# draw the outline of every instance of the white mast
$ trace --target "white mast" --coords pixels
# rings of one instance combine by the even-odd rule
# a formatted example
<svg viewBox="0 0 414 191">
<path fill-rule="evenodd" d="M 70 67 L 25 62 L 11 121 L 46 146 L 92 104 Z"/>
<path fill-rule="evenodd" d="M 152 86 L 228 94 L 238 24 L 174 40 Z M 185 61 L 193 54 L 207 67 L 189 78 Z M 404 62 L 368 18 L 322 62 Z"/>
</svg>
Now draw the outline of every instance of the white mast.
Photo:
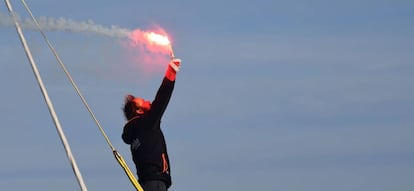
<svg viewBox="0 0 414 191">
<path fill-rule="evenodd" d="M 87 191 L 87 189 L 79 169 L 77 165 L 65 135 L 63 131 L 57 116 L 52 103 L 49 97 L 46 89 L 31 53 L 21 29 L 15 14 L 9 1 L 10 0 L 5 0 L 6 5 L 9 11 L 13 18 L 16 29 L 19 36 L 22 44 L 25 50 L 26 55 L 31 65 L 33 72 L 35 76 L 49 110 L 49 112 L 54 122 L 57 131 L 59 135 L 65 149 L 68 158 L 71 164 L 76 177 L 80 187 L 82 191 Z"/>
</svg>

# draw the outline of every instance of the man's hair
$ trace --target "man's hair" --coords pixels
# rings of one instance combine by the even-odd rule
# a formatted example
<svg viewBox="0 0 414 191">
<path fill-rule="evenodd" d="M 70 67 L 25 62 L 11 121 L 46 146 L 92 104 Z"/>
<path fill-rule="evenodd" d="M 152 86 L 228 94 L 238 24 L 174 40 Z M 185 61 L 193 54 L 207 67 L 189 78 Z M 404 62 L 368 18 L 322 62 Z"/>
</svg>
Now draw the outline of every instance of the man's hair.
<svg viewBox="0 0 414 191">
<path fill-rule="evenodd" d="M 124 115 L 127 120 L 129 120 L 136 116 L 137 116 L 136 110 L 138 109 L 138 108 L 133 100 L 134 100 L 135 97 L 131 95 L 127 95 L 126 97 L 125 95 L 124 110 L 123 108 Z"/>
</svg>

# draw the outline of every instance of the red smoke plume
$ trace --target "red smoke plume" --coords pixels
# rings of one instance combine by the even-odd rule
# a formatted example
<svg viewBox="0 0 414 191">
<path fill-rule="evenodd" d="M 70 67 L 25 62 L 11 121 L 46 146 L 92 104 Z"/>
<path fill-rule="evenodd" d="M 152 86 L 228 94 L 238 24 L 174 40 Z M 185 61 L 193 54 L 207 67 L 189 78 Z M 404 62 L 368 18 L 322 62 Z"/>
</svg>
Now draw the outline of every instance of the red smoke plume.
<svg viewBox="0 0 414 191">
<path fill-rule="evenodd" d="M 169 63 L 170 57 L 172 54 L 172 49 L 171 42 L 168 37 L 164 30 L 160 29 L 152 31 L 143 31 L 136 29 L 130 33 L 128 47 L 129 50 L 134 63 L 138 67 L 137 70 L 139 70 L 139 74 L 147 76 L 151 75 L 155 73 L 164 72 L 166 67 Z"/>
</svg>

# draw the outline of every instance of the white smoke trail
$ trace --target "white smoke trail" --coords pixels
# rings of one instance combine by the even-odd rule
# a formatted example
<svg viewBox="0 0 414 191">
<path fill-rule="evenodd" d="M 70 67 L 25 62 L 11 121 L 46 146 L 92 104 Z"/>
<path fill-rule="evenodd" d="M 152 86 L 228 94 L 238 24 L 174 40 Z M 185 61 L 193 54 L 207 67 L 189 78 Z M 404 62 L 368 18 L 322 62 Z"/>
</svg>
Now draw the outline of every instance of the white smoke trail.
<svg viewBox="0 0 414 191">
<path fill-rule="evenodd" d="M 144 76 L 145 73 L 145 78 L 155 74 L 161 73 L 165 71 L 165 63 L 169 63 L 170 56 L 173 55 L 171 45 L 164 46 L 154 43 L 152 39 L 149 39 L 149 35 L 152 31 L 161 34 L 165 34 L 163 29 L 159 28 L 148 31 L 137 29 L 130 30 L 113 25 L 109 27 L 96 24 L 90 20 L 81 22 L 63 18 L 41 17 L 36 18 L 36 19 L 43 31 L 63 31 L 77 33 L 86 33 L 88 34 L 104 36 L 120 40 L 127 40 L 122 42 L 123 47 L 125 47 L 128 60 L 132 61 L 132 65 L 124 67 L 123 69 L 127 68 L 132 71 L 141 71 Z M 23 29 L 38 31 L 36 24 L 29 18 L 24 19 L 18 18 L 18 22 Z M 14 27 L 15 23 L 10 15 L 2 14 L 0 11 L 0 27 Z M 118 67 L 110 70 L 123 70 Z M 140 78 L 138 81 L 145 80 Z"/>
<path fill-rule="evenodd" d="M 113 25 L 110 27 L 106 27 L 101 25 L 95 24 L 91 19 L 86 22 L 81 22 L 75 21 L 71 19 L 59 18 L 58 19 L 49 17 L 40 17 L 36 19 L 43 30 L 56 31 L 63 31 L 79 33 L 85 33 L 94 34 L 111 37 L 112 38 L 129 38 L 133 31 Z M 30 18 L 22 19 L 18 18 L 19 23 L 22 28 L 30 30 L 38 30 L 34 22 Z M 10 27 L 14 26 L 14 23 L 12 17 L 4 14 L 0 13 L 0 26 L 5 27 Z M 135 29 L 134 32 L 138 32 Z"/>
</svg>

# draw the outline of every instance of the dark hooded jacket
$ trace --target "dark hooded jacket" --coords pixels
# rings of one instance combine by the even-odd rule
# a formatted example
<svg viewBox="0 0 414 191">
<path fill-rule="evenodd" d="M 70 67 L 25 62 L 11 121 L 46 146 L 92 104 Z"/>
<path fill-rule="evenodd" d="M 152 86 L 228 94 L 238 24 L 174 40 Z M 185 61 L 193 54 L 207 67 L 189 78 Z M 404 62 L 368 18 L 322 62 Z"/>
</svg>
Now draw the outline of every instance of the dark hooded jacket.
<svg viewBox="0 0 414 191">
<path fill-rule="evenodd" d="M 136 167 L 139 180 L 140 183 L 150 180 L 161 180 L 165 182 L 168 188 L 171 184 L 170 166 L 165 139 L 160 127 L 161 119 L 164 112 L 168 104 L 174 88 L 174 82 L 164 78 L 162 83 L 158 90 L 155 98 L 151 105 L 151 109 L 145 113 L 137 116 L 128 121 L 125 125 L 123 129 L 122 139 L 126 144 L 130 144 L 131 153 Z"/>
</svg>

